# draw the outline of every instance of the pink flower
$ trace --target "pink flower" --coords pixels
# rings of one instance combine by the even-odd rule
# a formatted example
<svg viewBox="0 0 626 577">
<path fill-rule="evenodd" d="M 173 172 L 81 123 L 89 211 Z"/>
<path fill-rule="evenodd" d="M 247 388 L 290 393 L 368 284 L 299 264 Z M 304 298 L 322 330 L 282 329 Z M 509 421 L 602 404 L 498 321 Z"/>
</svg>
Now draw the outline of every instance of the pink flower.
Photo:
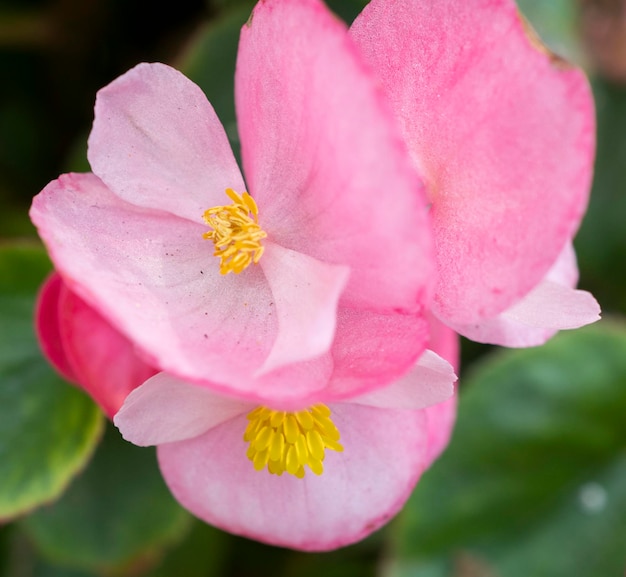
<svg viewBox="0 0 626 577">
<path fill-rule="evenodd" d="M 578 327 L 599 319 L 599 306 L 589 293 L 575 290 L 578 274 L 571 242 L 586 208 L 594 155 L 594 109 L 588 84 L 583 74 L 543 48 L 519 14 L 513 0 L 477 0 L 461 2 L 454 0 L 372 0 L 351 27 L 351 35 L 382 82 L 401 125 L 414 162 L 425 181 L 433 226 L 438 277 L 432 311 L 445 323 L 474 340 L 512 346 L 539 345 L 558 330 Z"/>
<path fill-rule="evenodd" d="M 114 420 L 126 439 L 140 445 L 158 445 L 158 459 L 164 479 L 179 502 L 198 517 L 224 530 L 276 545 L 306 550 L 329 550 L 358 541 L 380 527 L 399 511 L 423 472 L 448 442 L 455 414 L 454 375 L 450 365 L 428 350 L 412 370 L 399 381 L 370 393 L 293 412 L 275 411 L 214 393 L 203 387 L 194 386 L 162 372 L 131 393 Z M 443 324 L 431 345 L 454 362 L 457 354 L 456 335 Z"/>
<path fill-rule="evenodd" d="M 179 378 L 254 402 L 287 408 L 347 398 L 390 383 L 405 373 L 424 352 L 428 338 L 425 312 L 433 276 L 430 231 L 422 187 L 391 116 L 342 24 L 329 14 L 319 0 L 267 0 L 258 4 L 241 36 L 236 75 L 236 101 L 246 187 L 217 116 L 198 87 L 176 71 L 162 64 L 141 64 L 99 92 L 88 155 L 94 174 L 68 174 L 51 183 L 34 199 L 31 215 L 65 284 L 132 341 L 148 362 Z"/>
<path fill-rule="evenodd" d="M 132 343 L 109 324 L 102 316 L 68 288 L 57 273 L 49 277 L 41 288 L 36 309 L 36 325 L 39 342 L 46 357 L 64 378 L 80 386 L 96 401 L 110 418 L 119 410 L 128 393 L 155 374 L 156 370 L 141 359 Z"/>
<path fill-rule="evenodd" d="M 455 332 L 431 318 L 429 347 L 439 354 L 427 350 L 410 373 L 392 385 L 344 402 L 331 402 L 327 406 L 340 438 L 328 444 L 343 451 L 325 453 L 323 461 L 312 463 L 319 477 L 307 472 L 301 480 L 287 472 L 279 477 L 256 469 L 246 455 L 247 445 L 241 439 L 247 425 L 246 414 L 260 407 L 254 404 L 218 395 L 160 372 L 132 393 L 114 420 L 128 439 L 140 445 L 159 444 L 159 461 L 166 481 L 177 499 L 195 515 L 226 530 L 279 545 L 305 549 L 331 549 L 358 540 L 387 522 L 401 507 L 421 475 L 448 443 L 455 417 L 454 371 L 444 358 L 458 364 L 458 341 Z M 156 372 L 142 361 L 134 345 L 67 287 L 56 273 L 42 287 L 37 309 L 37 323 L 40 342 L 47 357 L 65 377 L 81 385 L 112 417 L 132 391 Z M 280 511 L 281 522 L 276 524 L 276 511 Z"/>
</svg>

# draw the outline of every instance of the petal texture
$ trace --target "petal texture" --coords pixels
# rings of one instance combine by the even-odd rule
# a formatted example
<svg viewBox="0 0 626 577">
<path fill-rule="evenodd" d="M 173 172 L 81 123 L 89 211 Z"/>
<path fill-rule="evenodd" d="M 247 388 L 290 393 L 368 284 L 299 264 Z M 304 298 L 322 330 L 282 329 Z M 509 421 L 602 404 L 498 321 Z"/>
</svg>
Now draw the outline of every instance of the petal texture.
<svg viewBox="0 0 626 577">
<path fill-rule="evenodd" d="M 424 415 L 426 420 L 427 434 L 427 451 L 425 461 L 425 469 L 429 468 L 432 464 L 441 454 L 449 444 L 453 431 L 457 413 L 458 396 L 456 393 L 445 401 L 429 407 L 424 410 Z"/>
<path fill-rule="evenodd" d="M 255 470 L 245 455 L 246 446 L 241 438 L 247 422 L 243 416 L 227 422 L 194 439 L 160 446 L 157 451 L 161 470 L 170 489 L 181 504 L 206 522 L 231 532 L 272 544 L 306 550 L 329 550 L 357 541 L 387 522 L 401 507 L 421 474 L 424 451 L 424 423 L 421 411 L 384 410 L 347 404 L 331 406 L 334 421 L 342 435 L 343 453 L 326 452 L 324 473 L 319 477 L 308 472 L 303 480 L 286 474 L 279 477 Z"/>
<path fill-rule="evenodd" d="M 253 266 L 240 275 L 219 275 L 219 261 L 212 256 L 212 244 L 201 237 L 206 228 L 193 222 L 164 213 L 136 207 L 119 199 L 94 175 L 64 175 L 49 185 L 34 200 L 31 214 L 55 264 L 72 290 L 105 315 L 114 325 L 153 357 L 160 368 L 191 380 L 210 380 L 239 389 L 255 388 L 251 376 L 263 363 L 278 333 L 271 293 L 260 268 Z"/>
<path fill-rule="evenodd" d="M 160 212 L 138 208 L 119 199 L 94 175 L 69 174 L 51 183 L 34 200 L 31 214 L 56 266 L 62 272 L 70 289 L 99 311 L 150 356 L 151 364 L 183 379 L 206 385 L 215 390 L 256 402 L 289 408 L 311 398 L 318 400 L 333 371 L 333 361 L 330 354 L 280 367 L 261 375 L 256 375 L 277 339 L 278 323 L 274 299 L 260 266 L 251 266 L 241 275 L 219 275 L 219 261 L 212 256 L 212 244 L 201 237 L 205 228 L 190 221 Z"/>
<path fill-rule="evenodd" d="M 350 280 L 341 302 L 347 306 L 367 306 L 379 312 L 420 311 L 432 279 L 432 249 L 422 186 L 411 164 L 390 112 L 384 104 L 347 33 L 344 25 L 331 15 L 320 0 L 269 0 L 258 3 L 248 24 L 242 29 L 236 72 L 236 101 L 244 168 L 250 191 L 259 205 L 260 222 L 273 242 L 323 261 L 351 266 Z"/>
<path fill-rule="evenodd" d="M 421 316 L 398 314 L 380 314 L 360 309 L 339 308 L 336 335 L 331 352 L 334 368 L 327 390 L 323 392 L 327 397 L 326 401 L 346 399 L 386 386 L 399 379 L 415 364 L 426 348 L 428 337 L 428 324 L 425 318 Z"/>
<path fill-rule="evenodd" d="M 118 411 L 128 394 L 157 372 L 154 368 L 144 361 L 132 343 L 95 310 L 63 284 L 60 294 L 59 303 L 59 329 L 61 340 L 69 362 L 76 377 L 75 382 L 83 388 L 100 406 L 110 419 Z"/>
<path fill-rule="evenodd" d="M 317 357 L 330 350 L 335 333 L 339 298 L 348 281 L 349 271 L 348 267 L 328 264 L 294 251 L 279 246 L 268 242 L 260 264 L 267 279 L 276 307 L 278 322 L 278 334 L 270 352 L 261 369 L 264 374 L 282 365 Z"/>
<path fill-rule="evenodd" d="M 428 468 L 447 446 L 453 431 L 457 411 L 458 395 L 456 391 L 454 395 L 445 401 L 424 409 L 428 433 L 426 467 Z M 459 337 L 453 330 L 431 315 L 429 319 L 430 337 L 429 348 L 451 363 L 458 372 L 460 364 Z"/>
<path fill-rule="evenodd" d="M 157 371 L 143 360 L 131 342 L 114 328 L 98 312 L 67 288 L 59 274 L 53 273 L 44 284 L 40 292 L 36 314 L 36 323 L 40 345 L 47 358 L 64 377 L 84 389 L 110 418 L 118 411 L 127 395 Z"/>
<path fill-rule="evenodd" d="M 453 0 L 372 0 L 354 24 L 351 33 L 373 69 L 379 74 L 402 126 L 414 160 L 426 180 L 434 229 L 438 275 L 434 309 L 441 320 L 464 325 L 493 317 L 511 306 L 540 282 L 577 228 L 586 205 L 592 169 L 594 145 L 594 114 L 590 89 L 583 75 L 546 51 L 530 33 L 512 0 L 476 0 L 460 3 Z"/>
<path fill-rule="evenodd" d="M 165 373 L 159 373 L 147 381 L 129 395 L 119 412 L 115 415 L 114 422 L 126 440 L 140 446 L 157 445 L 196 437 L 225 421 L 252 409 L 253 405 L 212 393 L 205 388 L 192 385 Z"/>
<path fill-rule="evenodd" d="M 46 279 L 39 292 L 36 305 L 35 320 L 36 331 L 40 346 L 46 358 L 61 375 L 69 381 L 76 382 L 77 378 L 66 354 L 60 332 L 59 303 L 60 294 L 63 287 L 63 281 L 57 273 L 53 273 Z"/>
<path fill-rule="evenodd" d="M 597 302 L 589 292 L 574 289 L 578 276 L 575 253 L 569 242 L 555 264 L 543 280 L 519 302 L 496 317 L 473 325 L 452 325 L 458 332 L 475 341 L 502 345 L 512 347 L 524 347 L 541 345 L 554 335 L 559 330 L 578 328 L 596 321 L 600 319 L 600 308 Z"/>
<path fill-rule="evenodd" d="M 222 125 L 201 89 L 179 72 L 163 64 L 139 64 L 98 92 L 96 103 L 94 124 L 89 140 L 88 158 L 92 169 L 116 195 L 132 204 L 162 210 L 201 223 L 204 211 L 211 207 L 226 204 L 225 189 L 230 187 L 242 193 L 244 184 Z"/>
<path fill-rule="evenodd" d="M 444 359 L 432 351 L 427 350 L 420 358 L 414 367 L 400 379 L 388 386 L 355 398 L 352 402 L 380 408 L 399 409 L 422 409 L 447 400 L 454 394 L 454 383 L 457 378 L 451 365 Z"/>
</svg>

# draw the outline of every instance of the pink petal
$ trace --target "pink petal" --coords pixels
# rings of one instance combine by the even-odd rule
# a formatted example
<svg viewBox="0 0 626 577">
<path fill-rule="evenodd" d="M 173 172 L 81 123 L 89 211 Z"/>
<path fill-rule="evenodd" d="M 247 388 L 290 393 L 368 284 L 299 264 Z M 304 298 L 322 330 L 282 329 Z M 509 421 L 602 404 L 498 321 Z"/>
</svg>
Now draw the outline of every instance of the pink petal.
<svg viewBox="0 0 626 577">
<path fill-rule="evenodd" d="M 150 356 L 151 364 L 183 379 L 206 385 L 215 390 L 256 402 L 290 406 L 312 397 L 318 398 L 328 382 L 333 369 L 330 354 L 276 369 L 256 377 L 277 336 L 277 320 L 274 299 L 261 268 L 253 265 L 239 275 L 219 275 L 219 260 L 212 256 L 213 245 L 202 237 L 205 227 L 167 214 L 134 207 L 118 199 L 93 175 L 70 174 L 55 181 L 34 199 L 31 214 L 57 268 L 62 272 L 72 291 L 98 310 L 116 327 Z"/>
<path fill-rule="evenodd" d="M 512 347 L 525 347 L 541 345 L 554 335 L 557 331 L 577 328 L 600 320 L 600 307 L 592 295 L 585 291 L 575 290 L 578 274 L 573 248 L 568 244 L 558 260 L 543 280 L 519 302 L 496 317 L 473 325 L 452 325 L 457 331 L 472 340 Z"/>
<path fill-rule="evenodd" d="M 59 301 L 60 319 L 59 331 L 67 356 L 76 376 L 75 380 L 101 407 L 110 418 L 118 411 L 127 395 L 155 373 L 155 369 L 142 360 L 132 343 L 114 328 L 96 311 L 71 291 L 64 284 L 61 288 Z"/>
<path fill-rule="evenodd" d="M 320 0 L 259 1 L 248 24 L 242 29 L 236 73 L 236 103 L 245 172 L 250 191 L 259 204 L 260 221 L 272 242 L 326 262 L 351 266 L 350 280 L 341 302 L 346 306 L 367 306 L 379 312 L 405 311 L 416 312 L 425 301 L 432 278 L 432 248 L 423 192 L 392 118 L 346 33 L 345 26 L 327 10 Z"/>
<path fill-rule="evenodd" d="M 344 453 L 326 451 L 323 474 L 319 477 L 308 472 L 303 480 L 284 473 L 281 477 L 255 471 L 245 455 L 247 447 L 241 438 L 247 422 L 244 416 L 235 418 L 194 439 L 159 446 L 158 453 L 161 470 L 170 489 L 181 504 L 206 522 L 231 532 L 272 544 L 311 551 L 332 549 L 358 541 L 384 524 L 400 509 L 416 483 L 423 469 L 424 443 L 424 423 L 422 412 L 386 410 L 347 404 L 331 406 L 334 422 L 340 430 Z"/>
<path fill-rule="evenodd" d="M 383 315 L 360 309 L 349 309 L 339 307 L 336 334 L 330 351 L 318 358 L 282 367 L 258 378 L 255 389 L 260 404 L 266 403 L 283 410 L 298 410 L 301 406 L 347 400 L 384 387 L 402 378 L 424 351 L 428 340 L 428 324 L 425 317 L 399 314 Z"/>
<path fill-rule="evenodd" d="M 444 359 L 432 351 L 426 350 L 414 367 L 400 379 L 388 386 L 352 399 L 354 403 L 381 408 L 394 409 L 422 409 L 447 400 L 454 394 L 454 383 L 457 379 L 452 366 Z"/>
<path fill-rule="evenodd" d="M 36 322 L 40 343 L 47 358 L 64 377 L 84 389 L 100 406 L 111 419 L 129 392 L 155 373 L 154 369 L 145 363 L 138 355 L 133 345 L 104 319 L 100 314 L 67 288 L 59 274 L 53 273 L 44 284 L 40 292 L 37 307 Z"/>
<path fill-rule="evenodd" d="M 449 362 L 456 371 L 459 372 L 460 366 L 460 348 L 459 337 L 456 332 L 443 323 L 433 315 L 429 314 L 427 318 L 429 339 L 427 342 L 427 347 Z"/>
<path fill-rule="evenodd" d="M 165 373 L 159 373 L 134 390 L 127 398 L 119 412 L 115 415 L 114 422 L 126 440 L 140 446 L 146 446 L 179 441 L 196 437 L 224 422 L 251 410 L 255 406 L 213 393 L 204 388 L 192 385 Z"/>
<path fill-rule="evenodd" d="M 334 371 L 333 360 L 331 354 L 327 353 L 316 358 L 281 366 L 269 372 L 258 374 L 250 378 L 247 384 L 242 384 L 239 392 L 223 387 L 215 386 L 211 388 L 230 394 L 237 393 L 240 397 L 257 404 L 269 405 L 276 409 L 285 410 L 298 410 L 304 405 L 309 405 L 329 400 L 326 389 Z"/>
<path fill-rule="evenodd" d="M 351 398 L 390 384 L 399 379 L 415 364 L 426 348 L 428 337 L 428 324 L 423 316 L 396 314 L 383 315 L 364 310 L 339 308 L 336 336 L 331 350 L 334 369 L 328 387 L 324 392 L 325 398 L 321 402 Z"/>
<path fill-rule="evenodd" d="M 456 392 L 450 399 L 427 408 L 423 411 L 426 417 L 428 435 L 426 465 L 427 469 L 448 445 L 453 429 L 456 417 L 458 397 Z M 431 316 L 429 320 L 430 330 L 430 341 L 428 346 L 434 351 L 450 362 L 458 371 L 460 366 L 459 345 L 459 339 L 457 334 L 447 326 Z"/>
<path fill-rule="evenodd" d="M 244 184 L 222 125 L 200 88 L 176 70 L 163 64 L 140 64 L 99 91 L 96 102 L 94 126 L 89 139 L 88 157 L 93 170 L 117 196 L 133 204 L 161 210 L 201 223 L 204 210 L 214 206 L 228 204 L 224 189 L 232 188 L 242 193 Z"/>
<path fill-rule="evenodd" d="M 61 277 L 55 272 L 46 279 L 39 292 L 35 309 L 35 322 L 37 335 L 41 349 L 46 358 L 61 375 L 67 380 L 75 383 L 77 378 L 66 354 L 60 332 L 59 321 L 59 299 L 63 284 Z"/>
<path fill-rule="evenodd" d="M 270 287 L 275 304 L 278 321 L 278 334 L 270 352 L 261 369 L 261 373 L 266 373 L 282 365 L 309 359 L 319 356 L 330 349 L 335 334 L 338 300 L 348 280 L 349 272 L 348 267 L 328 264 L 268 242 L 260 263 Z"/>
<path fill-rule="evenodd" d="M 434 310 L 439 317 L 455 325 L 481 322 L 504 311 L 539 283 L 577 228 L 586 205 L 592 169 L 594 145 L 594 113 L 590 89 L 583 75 L 543 49 L 529 34 L 512 0 L 461 2 L 454 0 L 372 0 L 354 24 L 351 32 L 370 65 L 379 74 L 402 125 L 415 162 L 426 179 L 433 222 L 439 275 Z"/>
<path fill-rule="evenodd" d="M 212 256 L 213 248 L 211 242 L 202 238 L 205 227 L 165 213 L 137 208 L 116 198 L 95 175 L 64 175 L 47 186 L 34 200 L 31 214 L 56 266 L 73 290 L 110 320 L 118 329 L 154 358 L 154 365 L 192 381 L 211 380 L 228 388 L 248 390 L 255 387 L 252 375 L 264 361 L 277 334 L 272 295 L 259 267 L 253 266 L 239 275 L 219 275 L 219 260 Z"/>
<path fill-rule="evenodd" d="M 563 249 L 542 281 L 550 281 L 571 288 L 575 288 L 579 279 L 579 274 L 576 254 L 572 242 L 568 242 Z"/>
<path fill-rule="evenodd" d="M 453 431 L 457 413 L 458 395 L 455 394 L 445 401 L 429 407 L 424 410 L 426 420 L 427 432 L 427 450 L 425 460 L 425 469 L 429 468 L 445 449 L 450 441 Z"/>
</svg>

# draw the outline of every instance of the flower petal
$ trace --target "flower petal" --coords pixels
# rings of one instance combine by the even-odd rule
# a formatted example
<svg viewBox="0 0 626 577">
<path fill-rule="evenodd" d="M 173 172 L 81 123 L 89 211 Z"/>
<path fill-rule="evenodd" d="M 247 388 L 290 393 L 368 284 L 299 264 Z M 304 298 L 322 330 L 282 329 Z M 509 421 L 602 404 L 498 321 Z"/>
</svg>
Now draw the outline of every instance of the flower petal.
<svg viewBox="0 0 626 577">
<path fill-rule="evenodd" d="M 250 191 L 259 205 L 260 222 L 274 243 L 327 262 L 351 266 L 350 280 L 341 300 L 345 306 L 367 306 L 378 312 L 418 311 L 426 298 L 432 279 L 432 253 L 430 228 L 422 186 L 411 164 L 392 116 L 377 91 L 342 23 L 318 0 L 259 1 L 248 24 L 242 29 L 236 73 L 236 101 L 244 168 Z"/>
<path fill-rule="evenodd" d="M 260 263 L 269 285 L 275 302 L 278 321 L 278 334 L 270 352 L 259 372 L 266 373 L 280 366 L 316 357 L 327 352 L 330 348 L 334 337 L 337 317 L 337 304 L 348 279 L 349 273 L 348 267 L 324 263 L 300 253 L 281 247 L 272 243 L 267 243 L 263 257 Z"/>
<path fill-rule="evenodd" d="M 244 184 L 223 128 L 212 107 L 199 87 L 173 68 L 160 63 L 144 64 L 137 66 L 99 91 L 96 102 L 94 124 L 89 140 L 88 158 L 93 170 L 116 195 L 132 204 L 167 211 L 175 215 L 201 223 L 205 209 L 229 203 L 225 193 L 226 187 L 244 192 Z"/>
<path fill-rule="evenodd" d="M 520 301 L 496 317 L 473 325 L 452 325 L 459 333 L 475 341 L 496 344 L 511 347 L 525 347 L 541 345 L 554 335 L 558 330 L 573 329 L 595 322 L 600 319 L 600 307 L 592 295 L 588 292 L 574 289 L 578 276 L 575 255 L 572 247 L 569 243 L 544 280 Z"/>
<path fill-rule="evenodd" d="M 161 470 L 170 489 L 181 504 L 206 522 L 231 532 L 276 545 L 306 550 L 327 550 L 343 546 L 361 539 L 388 521 L 401 507 L 413 488 L 422 471 L 425 448 L 423 412 L 386 410 L 347 404 L 332 405 L 334 422 L 340 431 L 344 453 L 326 450 L 323 474 L 318 477 L 308 471 L 302 480 L 287 474 L 278 477 L 263 471 L 257 472 L 245 455 L 246 449 L 242 436 L 247 420 L 241 416 L 210 430 L 202 436 L 178 443 L 162 445 L 157 449 Z"/>
<path fill-rule="evenodd" d="M 165 373 L 158 373 L 130 394 L 114 418 L 114 423 L 120 430 L 125 439 L 139 446 L 146 446 L 179 441 L 195 437 L 220 424 L 252 409 L 253 405 L 215 394 L 205 388 L 192 385 Z"/>
<path fill-rule="evenodd" d="M 460 366 L 460 346 L 459 337 L 457 333 L 430 313 L 427 318 L 429 339 L 427 343 L 427 347 L 449 362 L 458 373 Z"/>
<path fill-rule="evenodd" d="M 548 327 L 558 330 L 578 328 L 596 321 L 600 319 L 600 309 L 598 303 L 591 294 L 585 291 L 576 290 L 548 281 L 544 281 L 537 286 L 526 298 L 507 311 L 506 315 L 513 320 L 531 327 L 542 328 Z"/>
<path fill-rule="evenodd" d="M 449 399 L 454 393 L 454 383 L 457 379 L 452 366 L 444 359 L 432 351 L 427 350 L 422 355 L 414 367 L 400 379 L 388 386 L 355 398 L 351 401 L 359 404 L 388 409 L 422 409 Z"/>
<path fill-rule="evenodd" d="M 40 289 L 36 305 L 35 319 L 36 331 L 40 346 L 46 358 L 61 375 L 70 382 L 76 382 L 77 378 L 66 354 L 60 332 L 59 319 L 59 300 L 63 284 L 61 277 L 55 272 L 48 277 Z"/>
<path fill-rule="evenodd" d="M 349 309 L 340 307 L 337 316 L 337 328 L 330 352 L 308 361 L 285 366 L 259 377 L 255 387 L 260 404 L 267 403 L 276 408 L 287 410 L 295 410 L 318 403 L 331 403 L 350 399 L 384 387 L 402 378 L 425 350 L 428 339 L 429 322 L 422 316 L 399 314 L 384 315 L 361 309 Z M 455 334 L 446 327 L 450 334 Z"/>
<path fill-rule="evenodd" d="M 426 417 L 428 434 L 426 466 L 429 467 L 448 445 L 456 419 L 458 396 L 455 389 L 455 393 L 450 399 L 427 408 L 424 411 Z M 432 315 L 429 319 L 430 337 L 429 348 L 450 362 L 457 370 L 460 364 L 459 351 L 459 337 L 455 332 Z"/>
<path fill-rule="evenodd" d="M 334 366 L 331 354 L 327 353 L 315 358 L 281 366 L 269 372 L 263 373 L 250 378 L 247 384 L 241 384 L 239 396 L 247 400 L 282 410 L 298 410 L 303 406 L 327 401 L 326 388 L 333 373 Z M 225 392 L 234 393 L 223 388 Z"/>
<path fill-rule="evenodd" d="M 128 394 L 156 372 L 154 368 L 144 362 L 131 342 L 112 326 L 100 314 L 71 291 L 63 284 L 59 300 L 60 334 L 67 356 L 76 376 L 76 381 L 101 407 L 110 418 L 118 411 Z"/>
<path fill-rule="evenodd" d="M 391 314 L 385 315 L 359 309 L 339 308 L 336 336 L 331 350 L 334 368 L 328 387 L 324 392 L 326 399 L 320 399 L 319 402 L 329 402 L 333 400 L 348 399 L 388 385 L 399 379 L 414 365 L 425 350 L 428 339 L 428 326 L 425 318 L 420 315 Z"/>
<path fill-rule="evenodd" d="M 116 198 L 96 176 L 71 174 L 53 182 L 34 199 L 31 214 L 55 264 L 72 290 L 93 306 L 151 357 L 155 366 L 193 381 L 210 380 L 228 387 L 248 389 L 255 386 L 251 376 L 266 358 L 277 333 L 271 293 L 260 268 L 253 265 L 239 275 L 219 275 L 219 260 L 212 256 L 213 245 L 202 237 L 205 227 L 168 214 L 135 207 Z"/>
<path fill-rule="evenodd" d="M 69 174 L 51 183 L 34 200 L 30 215 L 47 247 L 52 259 L 71 289 L 97 310 L 144 351 L 153 365 L 179 377 L 231 395 L 264 403 L 291 404 L 318 394 L 327 385 L 333 366 L 330 354 L 275 369 L 263 375 L 255 376 L 269 353 L 278 331 L 274 300 L 262 270 L 254 264 L 239 275 L 219 275 L 219 260 L 212 256 L 212 245 L 202 237 L 204 227 L 168 214 L 135 207 L 120 200 L 94 175 Z"/>
<path fill-rule="evenodd" d="M 512 0 L 460 2 L 453 0 L 372 0 L 352 26 L 352 35 L 387 90 L 416 163 L 427 182 L 437 252 L 438 280 L 434 309 L 440 319 L 459 325 L 491 318 L 512 305 L 541 281 L 567 241 L 571 240 L 586 206 L 592 170 L 594 145 L 594 112 L 590 89 L 584 75 L 551 54 L 530 35 Z"/>
<path fill-rule="evenodd" d="M 456 392 L 450 398 L 440 403 L 429 407 L 424 410 L 427 428 L 427 451 L 425 461 L 425 468 L 430 467 L 435 460 L 439 457 L 448 444 L 452 435 L 457 414 L 458 396 Z"/>
</svg>

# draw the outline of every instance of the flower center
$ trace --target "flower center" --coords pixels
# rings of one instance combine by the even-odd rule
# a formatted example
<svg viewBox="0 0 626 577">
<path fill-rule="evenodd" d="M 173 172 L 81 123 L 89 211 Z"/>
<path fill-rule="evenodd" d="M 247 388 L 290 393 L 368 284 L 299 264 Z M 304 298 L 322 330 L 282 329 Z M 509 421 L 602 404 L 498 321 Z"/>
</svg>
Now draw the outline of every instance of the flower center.
<svg viewBox="0 0 626 577">
<path fill-rule="evenodd" d="M 244 441 L 249 442 L 249 447 L 246 454 L 258 472 L 266 467 L 271 474 L 281 475 L 286 472 L 302 479 L 305 474 L 304 465 L 318 475 L 323 474 L 323 462 L 326 449 L 342 452 L 344 447 L 339 443 L 340 433 L 330 418 L 331 412 L 327 405 L 317 404 L 306 410 L 295 412 L 276 411 L 262 406 L 256 408 L 247 415 L 249 422 L 243 437 Z"/>
<path fill-rule="evenodd" d="M 220 257 L 220 273 L 224 275 L 230 272 L 238 274 L 252 263 L 258 263 L 264 251 L 260 241 L 268 236 L 258 224 L 258 208 L 253 198 L 246 191 L 240 195 L 231 189 L 226 189 L 226 195 L 232 200 L 233 204 L 210 208 L 204 212 L 203 219 L 213 230 L 204 233 L 203 237 L 212 240 L 215 247 L 214 256 Z"/>
</svg>

